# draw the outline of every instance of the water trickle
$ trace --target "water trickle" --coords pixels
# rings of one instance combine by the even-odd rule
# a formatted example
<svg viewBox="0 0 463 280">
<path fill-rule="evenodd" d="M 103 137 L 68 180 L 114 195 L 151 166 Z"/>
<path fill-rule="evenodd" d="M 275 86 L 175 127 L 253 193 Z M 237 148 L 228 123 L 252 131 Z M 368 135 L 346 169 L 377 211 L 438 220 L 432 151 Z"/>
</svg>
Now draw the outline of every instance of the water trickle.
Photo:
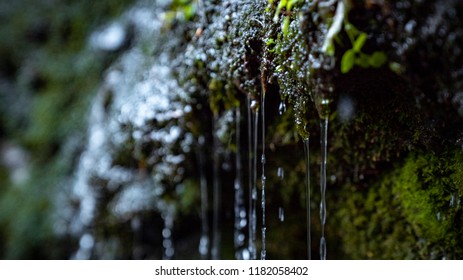
<svg viewBox="0 0 463 280">
<path fill-rule="evenodd" d="M 249 240 L 248 247 L 250 259 L 256 259 L 257 257 L 256 239 L 257 221 L 257 156 L 258 124 L 258 117 L 259 105 L 256 100 L 251 100 L 249 96 L 247 99 L 248 109 L 248 126 L 249 128 L 248 133 L 249 151 L 248 149 L 249 165 L 249 187 L 250 185 L 249 194 Z"/>
<path fill-rule="evenodd" d="M 175 209 L 173 205 L 167 206 L 163 214 L 161 215 L 164 221 L 164 227 L 162 231 L 164 253 L 163 254 L 163 259 L 165 260 L 169 260 L 173 258 L 175 251 L 172 235 L 174 222 Z"/>
<path fill-rule="evenodd" d="M 306 211 L 307 243 L 307 251 L 308 259 L 311 260 L 311 209 L 310 204 L 311 198 L 310 179 L 309 158 L 310 154 L 309 145 L 309 138 L 307 138 L 303 140 L 304 147 L 304 151 L 306 167 Z"/>
<path fill-rule="evenodd" d="M 235 256 L 236 259 L 249 259 L 249 254 L 248 249 L 244 247 L 245 237 L 245 233 L 242 231 L 246 228 L 247 222 L 246 212 L 244 198 L 244 191 L 242 183 L 242 172 L 240 140 L 241 132 L 240 126 L 241 122 L 241 114 L 240 109 L 238 106 L 235 110 L 236 138 L 236 145 L 235 168 L 236 172 L 235 173 L 234 187 L 235 193 L 234 207 L 235 219 L 234 227 L 235 229 L 234 234 Z"/>
<path fill-rule="evenodd" d="M 326 203 L 325 199 L 326 187 L 326 175 L 327 153 L 327 144 L 328 122 L 328 117 L 325 117 L 320 120 L 321 132 L 321 150 L 320 185 L 321 194 L 320 209 L 321 230 L 320 251 L 320 260 L 326 260 L 326 242 L 324 232 L 326 221 Z"/>
<path fill-rule="evenodd" d="M 282 182 L 284 179 L 284 169 L 282 167 L 278 167 L 277 171 L 277 175 L 278 179 Z M 280 222 L 284 222 L 285 216 L 284 212 L 284 208 L 283 207 L 279 207 L 278 214 L 278 218 Z"/>
<path fill-rule="evenodd" d="M 220 165 L 219 150 L 219 145 L 220 141 L 216 133 L 218 124 L 218 115 L 214 114 L 213 145 L 213 195 L 213 223 L 212 225 L 213 235 L 211 251 L 211 255 L 212 259 L 216 260 L 220 259 L 220 247 L 221 237 L 220 224 L 221 202 L 221 190 L 219 169 Z"/>
<path fill-rule="evenodd" d="M 261 185 L 262 190 L 261 197 L 262 219 L 262 241 L 261 260 L 266 260 L 266 229 L 267 231 L 266 224 L 266 201 L 265 186 L 266 182 L 265 169 L 266 160 L 265 151 L 266 144 L 265 146 L 265 86 L 263 81 L 262 84 L 263 91 L 262 89 L 261 99 L 262 127 L 262 149 L 261 166 L 262 166 Z"/>
<path fill-rule="evenodd" d="M 208 196 L 207 181 L 205 173 L 204 156 L 204 149 L 205 140 L 202 135 L 198 140 L 200 147 L 198 154 L 199 167 L 200 171 L 200 185 L 201 207 L 201 234 L 199 246 L 199 252 L 202 259 L 208 259 L 210 254 L 209 249 L 210 244 L 209 233 L 208 209 L 209 207 Z"/>
</svg>

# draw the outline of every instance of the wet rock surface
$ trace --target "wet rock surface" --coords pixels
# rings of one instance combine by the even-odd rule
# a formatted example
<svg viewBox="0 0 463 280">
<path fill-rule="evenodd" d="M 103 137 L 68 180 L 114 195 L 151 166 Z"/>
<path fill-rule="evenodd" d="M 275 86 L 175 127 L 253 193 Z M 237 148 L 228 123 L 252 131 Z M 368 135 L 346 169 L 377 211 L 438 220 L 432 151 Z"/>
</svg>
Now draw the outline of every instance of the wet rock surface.
<svg viewBox="0 0 463 280">
<path fill-rule="evenodd" d="M 312 191 L 311 207 L 313 239 L 318 241 L 320 233 L 319 211 L 320 117 L 329 119 L 327 169 L 327 221 L 325 231 L 328 258 L 392 259 L 415 258 L 461 258 L 461 208 L 460 204 L 462 175 L 462 67 L 463 27 L 461 23 L 462 4 L 458 1 L 236 1 L 162 1 L 156 4 L 141 2 L 130 8 L 113 22 L 96 29 L 89 36 L 89 45 L 100 55 L 116 58 L 106 69 L 91 107 L 85 139 L 74 151 L 75 160 L 65 182 L 58 184 L 53 234 L 69 242 L 70 258 L 199 258 L 201 226 L 201 179 L 207 183 L 210 206 L 204 214 L 212 217 L 213 183 L 220 178 L 221 198 L 219 217 L 222 235 L 221 258 L 233 258 L 234 184 L 239 167 L 235 163 L 237 151 L 241 153 L 244 182 L 253 176 L 249 157 L 261 155 L 248 152 L 251 128 L 261 129 L 262 118 L 253 126 L 250 112 L 265 108 L 265 139 L 258 139 L 259 152 L 265 140 L 266 169 L 267 258 L 306 258 L 305 191 L 305 168 L 302 139 L 310 138 L 310 163 Z M 318 258 L 319 244 L 314 241 L 310 248 L 313 258 Z M 236 107 L 240 112 L 240 136 L 237 140 Z M 248 207 L 248 187 L 245 182 L 245 200 Z M 2 106 L 1 117 L 11 112 Z M 217 232 L 208 232 L 211 242 Z M 10 100 L 2 91 L 1 99 Z M 284 222 L 278 216 L 283 210 Z M 18 123 L 23 115 L 14 118 Z"/>
</svg>

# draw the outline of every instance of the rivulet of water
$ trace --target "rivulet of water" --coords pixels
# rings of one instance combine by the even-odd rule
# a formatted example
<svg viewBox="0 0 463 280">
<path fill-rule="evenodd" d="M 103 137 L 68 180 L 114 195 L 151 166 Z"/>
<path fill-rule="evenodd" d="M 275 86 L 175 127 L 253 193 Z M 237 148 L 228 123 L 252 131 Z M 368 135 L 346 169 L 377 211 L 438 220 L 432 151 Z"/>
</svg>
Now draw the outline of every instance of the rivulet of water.
<svg viewBox="0 0 463 280">
<path fill-rule="evenodd" d="M 199 246 L 199 252 L 202 259 L 208 259 L 210 256 L 210 252 L 209 223 L 208 216 L 209 202 L 208 191 L 207 180 L 205 172 L 204 155 L 204 148 L 205 140 L 202 135 L 198 140 L 199 147 L 200 147 L 197 153 L 198 157 L 200 181 L 201 210 L 201 234 Z"/>
<path fill-rule="evenodd" d="M 267 232 L 266 223 L 266 200 L 265 187 L 266 183 L 265 168 L 266 161 L 265 150 L 266 145 L 265 144 L 265 90 L 263 90 L 261 96 L 261 102 L 262 124 L 262 149 L 261 164 L 262 168 L 261 181 L 261 197 L 262 219 L 262 225 L 261 229 L 262 233 L 262 243 L 261 256 L 261 260 L 266 260 L 266 230 Z M 264 84 L 263 87 L 264 89 Z"/>
<path fill-rule="evenodd" d="M 219 145 L 220 141 L 216 134 L 218 122 L 218 115 L 214 113 L 214 117 L 213 121 L 214 123 L 213 136 L 213 197 L 213 216 L 212 225 L 213 235 L 211 251 L 211 255 L 212 259 L 216 260 L 220 259 L 221 248 L 220 250 L 221 242 L 220 215 L 221 211 L 221 194 L 220 173 L 219 175 L 220 169 Z"/>
<path fill-rule="evenodd" d="M 303 140 L 304 148 L 304 152 L 306 167 L 306 200 L 305 198 L 306 204 L 306 211 L 307 243 L 307 255 L 309 260 L 311 260 L 311 209 L 310 204 L 311 198 L 310 177 L 309 158 L 310 154 L 309 145 L 309 138 L 307 138 Z"/>
<path fill-rule="evenodd" d="M 320 138 L 321 146 L 321 153 L 320 176 L 320 189 L 321 193 L 320 210 L 321 232 L 320 249 L 320 260 L 326 260 L 326 247 L 325 232 L 324 232 L 326 221 L 326 201 L 325 197 L 326 191 L 326 176 L 327 154 L 327 145 L 328 123 L 328 118 L 326 117 L 320 120 L 321 134 L 321 140 Z"/>
<path fill-rule="evenodd" d="M 248 123 L 252 124 L 249 131 L 250 136 L 249 139 L 250 148 L 249 153 L 250 161 L 250 177 L 251 179 L 250 192 L 249 223 L 250 223 L 249 242 L 249 247 L 250 259 L 256 259 L 257 257 L 256 239 L 257 223 L 257 153 L 258 135 L 259 105 L 256 100 L 249 100 L 248 115 L 249 119 Z"/>
</svg>

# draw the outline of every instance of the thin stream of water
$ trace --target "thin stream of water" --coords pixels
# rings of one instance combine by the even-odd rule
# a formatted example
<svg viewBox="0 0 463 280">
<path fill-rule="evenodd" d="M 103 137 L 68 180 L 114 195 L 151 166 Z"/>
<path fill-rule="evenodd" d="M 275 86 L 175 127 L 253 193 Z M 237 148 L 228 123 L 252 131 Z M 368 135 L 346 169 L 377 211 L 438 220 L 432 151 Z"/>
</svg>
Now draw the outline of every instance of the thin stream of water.
<svg viewBox="0 0 463 280">
<path fill-rule="evenodd" d="M 211 251 L 211 255 L 212 259 L 216 260 L 220 259 L 220 249 L 221 237 L 220 224 L 221 202 L 221 188 L 219 176 L 219 168 L 220 164 L 219 151 L 219 140 L 216 134 L 218 122 L 218 118 L 217 114 L 214 114 L 213 145 L 213 208 L 213 226 L 212 224 L 213 235 Z"/>
<path fill-rule="evenodd" d="M 252 235 L 253 230 L 252 213 L 252 201 L 253 179 L 252 173 L 253 169 L 252 167 L 253 162 L 252 151 L 252 132 L 253 134 L 252 125 L 251 99 L 248 95 L 246 99 L 247 125 L 248 129 L 247 133 L 248 149 L 247 153 L 248 159 L 248 186 L 249 190 L 248 219 L 248 250 L 250 254 L 250 259 L 253 259 L 253 253 L 255 250 L 255 239 L 253 239 L 253 233 Z"/>
<path fill-rule="evenodd" d="M 262 234 L 262 243 L 261 256 L 261 260 L 266 260 L 266 229 L 267 231 L 266 224 L 266 204 L 265 183 L 266 185 L 265 168 L 266 159 L 265 152 L 265 90 L 263 90 L 261 96 L 261 102 L 262 124 L 262 155 L 261 159 L 262 171 L 261 183 L 262 191 L 261 195 L 262 219 L 262 224 L 261 228 Z"/>
<path fill-rule="evenodd" d="M 306 211 L 307 243 L 307 252 L 308 260 L 311 260 L 311 209 L 310 205 L 311 199 L 310 175 L 309 160 L 310 153 L 309 146 L 309 138 L 307 138 L 303 140 L 304 148 L 304 152 L 306 167 L 306 200 L 305 198 L 306 204 Z"/>
<path fill-rule="evenodd" d="M 201 234 L 199 248 L 199 252 L 202 259 L 208 259 L 210 255 L 209 248 L 210 244 L 209 235 L 209 231 L 208 210 L 209 206 L 208 197 L 208 191 L 207 180 L 205 172 L 204 155 L 204 148 L 205 140 L 202 135 L 198 140 L 200 147 L 198 154 L 199 167 L 200 171 L 200 185 L 201 207 Z"/>
<path fill-rule="evenodd" d="M 327 144 L 328 122 L 328 118 L 327 117 L 320 119 L 321 133 L 321 150 L 320 185 L 321 192 L 320 211 L 321 229 L 320 252 L 320 260 L 326 260 L 326 245 L 325 234 L 324 229 L 325 231 L 326 217 L 326 202 L 325 198 L 326 190 L 326 176 L 327 154 Z"/>
<path fill-rule="evenodd" d="M 277 176 L 279 180 L 281 185 L 283 185 L 284 177 L 284 169 L 282 167 L 278 167 L 277 172 Z M 280 222 L 284 222 L 285 218 L 284 209 L 283 207 L 279 207 L 278 216 L 278 218 Z"/>
<path fill-rule="evenodd" d="M 250 194 L 249 217 L 249 249 L 250 259 L 255 260 L 257 257 L 256 236 L 257 226 L 257 155 L 258 133 L 258 127 L 259 105 L 256 100 L 250 100 L 248 97 L 248 115 L 249 133 L 248 137 L 249 143 L 249 152 L 250 174 Z"/>
</svg>

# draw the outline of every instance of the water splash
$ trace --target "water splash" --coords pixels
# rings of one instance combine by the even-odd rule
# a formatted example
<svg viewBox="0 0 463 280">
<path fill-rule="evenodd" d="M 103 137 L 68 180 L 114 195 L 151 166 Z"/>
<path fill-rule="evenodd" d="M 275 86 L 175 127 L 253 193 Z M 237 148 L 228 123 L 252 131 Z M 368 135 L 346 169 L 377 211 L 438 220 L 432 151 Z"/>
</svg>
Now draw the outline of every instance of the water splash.
<svg viewBox="0 0 463 280">
<path fill-rule="evenodd" d="M 320 249 L 320 260 L 326 260 L 326 245 L 325 234 L 324 229 L 325 231 L 326 217 L 326 201 L 325 197 L 326 191 L 326 176 L 327 154 L 327 145 L 328 123 L 328 116 L 320 119 L 321 133 L 321 150 L 320 185 L 321 194 L 320 209 L 321 232 Z"/>
<path fill-rule="evenodd" d="M 208 213 L 209 204 L 208 191 L 207 181 L 205 172 L 204 155 L 204 148 L 205 140 L 203 136 L 198 138 L 198 143 L 200 147 L 198 154 L 199 167 L 200 171 L 200 185 L 201 207 L 201 234 L 199 246 L 199 252 L 202 259 L 208 259 L 210 254 L 209 250 L 210 250 L 209 228 Z"/>
<path fill-rule="evenodd" d="M 235 193 L 234 208 L 235 220 L 234 227 L 235 229 L 234 234 L 235 256 L 236 259 L 249 259 L 249 254 L 248 249 L 244 247 L 245 239 L 245 234 L 243 231 L 247 224 L 247 218 L 244 200 L 244 191 L 242 181 L 241 147 L 240 143 L 241 133 L 240 125 L 241 123 L 241 114 L 240 109 L 238 106 L 235 110 L 236 139 L 236 143 L 235 174 L 234 187 Z"/>
<path fill-rule="evenodd" d="M 262 151 L 261 164 L 262 168 L 261 183 L 262 192 L 261 193 L 261 197 L 262 219 L 262 224 L 261 228 L 262 234 L 262 241 L 261 260 L 266 260 L 266 229 L 267 231 L 266 224 L 266 201 L 265 186 L 266 182 L 265 169 L 266 160 L 265 151 L 265 90 L 263 89 L 261 96 L 261 104 L 262 110 L 261 108 L 262 118 Z M 265 85 L 262 86 L 265 88 Z"/>
<path fill-rule="evenodd" d="M 217 135 L 216 131 L 218 130 L 218 115 L 214 113 L 213 124 L 214 122 L 213 135 L 213 198 L 213 222 L 212 226 L 213 234 L 211 253 L 212 259 L 216 260 L 220 259 L 220 249 L 221 235 L 220 224 L 221 202 L 221 188 L 219 176 L 219 168 L 220 164 L 219 151 L 220 140 Z"/>
<path fill-rule="evenodd" d="M 309 145 L 309 139 L 308 137 L 303 140 L 304 147 L 304 151 L 306 167 L 306 212 L 307 242 L 307 255 L 309 260 L 311 260 L 311 209 L 310 205 L 311 197 L 310 178 L 309 159 L 310 154 Z"/>
</svg>

